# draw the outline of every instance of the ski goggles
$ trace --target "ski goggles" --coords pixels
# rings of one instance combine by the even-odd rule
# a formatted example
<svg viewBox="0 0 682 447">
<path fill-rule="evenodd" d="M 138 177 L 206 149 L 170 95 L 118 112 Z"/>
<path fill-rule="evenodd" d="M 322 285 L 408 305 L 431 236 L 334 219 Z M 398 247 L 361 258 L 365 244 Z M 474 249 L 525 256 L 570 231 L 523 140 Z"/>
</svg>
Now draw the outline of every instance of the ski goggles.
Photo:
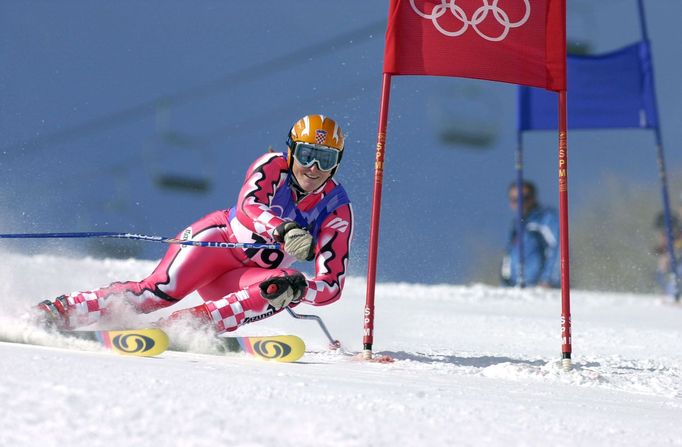
<svg viewBox="0 0 682 447">
<path fill-rule="evenodd" d="M 330 171 L 339 165 L 340 151 L 328 147 L 302 142 L 300 142 L 295 144 L 293 155 L 296 160 L 304 167 L 309 168 L 315 163 L 317 163 L 319 169 L 323 171 Z"/>
</svg>

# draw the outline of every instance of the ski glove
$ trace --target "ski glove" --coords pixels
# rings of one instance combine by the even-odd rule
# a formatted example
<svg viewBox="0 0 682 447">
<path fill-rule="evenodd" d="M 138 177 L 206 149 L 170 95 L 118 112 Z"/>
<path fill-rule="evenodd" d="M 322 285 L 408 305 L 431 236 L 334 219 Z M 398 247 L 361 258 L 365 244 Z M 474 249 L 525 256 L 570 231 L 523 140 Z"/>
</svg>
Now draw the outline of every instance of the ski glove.
<svg viewBox="0 0 682 447">
<path fill-rule="evenodd" d="M 288 221 L 277 226 L 274 232 L 274 236 L 277 241 L 283 244 L 283 250 L 300 261 L 312 261 L 315 256 L 315 244 L 312 235 L 306 230 L 300 227 L 296 222 Z"/>
<path fill-rule="evenodd" d="M 306 291 L 308 284 L 304 276 L 300 273 L 296 273 L 292 275 L 283 274 L 285 276 L 273 277 L 262 282 L 259 285 L 262 297 L 268 300 L 270 305 L 279 310 L 287 306 L 292 302 L 296 302 L 300 300 Z"/>
</svg>

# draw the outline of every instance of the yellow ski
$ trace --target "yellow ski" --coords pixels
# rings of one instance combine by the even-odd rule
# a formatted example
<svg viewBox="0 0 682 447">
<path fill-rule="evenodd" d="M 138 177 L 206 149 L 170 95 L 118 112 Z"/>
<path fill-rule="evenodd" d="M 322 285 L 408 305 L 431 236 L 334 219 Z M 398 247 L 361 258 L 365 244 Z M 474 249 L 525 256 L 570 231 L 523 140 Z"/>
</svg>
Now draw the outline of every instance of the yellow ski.
<svg viewBox="0 0 682 447">
<path fill-rule="evenodd" d="M 294 362 L 300 359 L 305 353 L 305 343 L 300 337 L 293 335 L 274 335 L 270 336 L 255 336 L 217 337 L 224 349 L 229 352 L 237 352 L 242 351 L 261 359 L 266 360 L 282 362 Z"/>
<path fill-rule="evenodd" d="M 169 339 L 167 335 L 163 330 L 156 328 L 145 328 L 147 329 L 124 330 L 104 330 L 82 331 L 78 330 L 70 331 L 60 331 L 65 335 L 98 342 L 108 349 L 119 354 L 137 356 L 155 356 L 164 352 L 169 347 Z"/>
</svg>

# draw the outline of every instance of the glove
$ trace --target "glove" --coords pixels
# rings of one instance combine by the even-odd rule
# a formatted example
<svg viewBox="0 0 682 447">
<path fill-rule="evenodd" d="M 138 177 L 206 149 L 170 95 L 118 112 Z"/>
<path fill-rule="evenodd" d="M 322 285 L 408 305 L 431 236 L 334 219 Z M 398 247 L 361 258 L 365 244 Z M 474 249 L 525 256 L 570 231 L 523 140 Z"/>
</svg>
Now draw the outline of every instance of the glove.
<svg viewBox="0 0 682 447">
<path fill-rule="evenodd" d="M 277 311 L 287 306 L 292 302 L 299 301 L 306 291 L 308 284 L 304 276 L 300 273 L 294 273 L 296 274 L 274 277 L 266 280 L 260 283 L 261 296 L 269 301 L 269 304 L 273 306 Z"/>
<path fill-rule="evenodd" d="M 312 235 L 306 230 L 302 228 L 295 222 L 289 221 L 281 224 L 276 228 L 274 234 L 275 238 L 278 242 L 283 243 L 283 250 L 300 261 L 313 261 L 315 254 L 315 245 Z"/>
</svg>

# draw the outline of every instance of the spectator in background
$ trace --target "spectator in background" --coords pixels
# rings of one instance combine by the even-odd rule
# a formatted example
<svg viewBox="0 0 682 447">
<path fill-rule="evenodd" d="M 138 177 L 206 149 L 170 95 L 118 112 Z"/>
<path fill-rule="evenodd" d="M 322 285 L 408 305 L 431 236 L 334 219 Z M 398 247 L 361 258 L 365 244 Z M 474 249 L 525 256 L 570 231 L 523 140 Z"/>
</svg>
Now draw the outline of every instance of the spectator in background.
<svg viewBox="0 0 682 447">
<path fill-rule="evenodd" d="M 656 234 L 656 244 L 654 248 L 654 252 L 657 257 L 656 279 L 658 284 L 662 291 L 671 296 L 675 296 L 675 281 L 676 279 L 671 267 L 671 260 L 668 245 L 668 236 L 664 212 L 660 211 L 656 217 L 654 223 Z M 680 223 L 680 219 L 675 215 L 671 215 L 671 230 L 673 237 L 673 248 L 677 262 L 678 277 L 682 272 L 680 262 L 680 255 L 682 252 L 682 227 Z"/>
<path fill-rule="evenodd" d="M 523 201 L 522 215 L 523 235 L 523 258 L 524 264 L 523 275 L 525 285 L 556 288 L 560 287 L 560 273 L 559 226 L 557 213 L 553 208 L 541 206 L 537 198 L 537 191 L 535 185 L 529 181 L 524 181 L 522 185 Z M 520 285 L 520 254 L 518 241 L 516 217 L 513 218 L 509 240 L 501 269 L 502 284 L 509 286 L 515 286 Z M 518 194 L 516 182 L 512 182 L 508 188 L 508 196 L 510 208 L 516 213 L 518 201 Z"/>
</svg>

